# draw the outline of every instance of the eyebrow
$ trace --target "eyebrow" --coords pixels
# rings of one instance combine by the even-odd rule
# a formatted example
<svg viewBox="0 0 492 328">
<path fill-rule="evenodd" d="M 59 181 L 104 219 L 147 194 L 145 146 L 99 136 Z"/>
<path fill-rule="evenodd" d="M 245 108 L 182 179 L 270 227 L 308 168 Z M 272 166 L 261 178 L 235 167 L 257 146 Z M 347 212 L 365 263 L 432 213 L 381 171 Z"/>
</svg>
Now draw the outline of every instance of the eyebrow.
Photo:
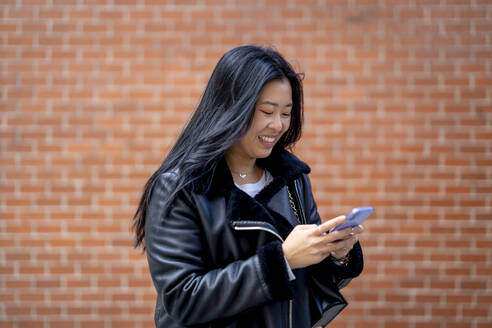
<svg viewBox="0 0 492 328">
<path fill-rule="evenodd" d="M 265 105 L 263 104 L 270 105 L 276 107 L 280 106 L 278 105 L 280 104 L 273 102 L 269 101 L 265 101 L 259 104 L 260 105 Z M 290 104 L 288 104 L 284 107 L 291 107 L 293 106 L 291 102 Z"/>
</svg>

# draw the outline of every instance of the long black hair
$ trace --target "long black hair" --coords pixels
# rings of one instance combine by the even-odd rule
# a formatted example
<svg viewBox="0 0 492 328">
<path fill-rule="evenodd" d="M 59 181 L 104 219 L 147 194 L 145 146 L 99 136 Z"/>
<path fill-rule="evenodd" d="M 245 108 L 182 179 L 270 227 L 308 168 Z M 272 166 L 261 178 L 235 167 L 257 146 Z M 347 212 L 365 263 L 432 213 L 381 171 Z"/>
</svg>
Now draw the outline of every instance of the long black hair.
<svg viewBox="0 0 492 328">
<path fill-rule="evenodd" d="M 178 175 L 174 186 L 169 189 L 173 191 L 165 202 L 165 207 L 169 206 L 177 193 L 207 173 L 215 170 L 218 162 L 224 155 L 226 150 L 242 138 L 249 128 L 255 111 L 255 107 L 262 87 L 268 82 L 274 80 L 288 80 L 291 86 L 293 104 L 290 125 L 287 131 L 276 144 L 274 149 L 289 148 L 301 137 L 303 114 L 303 103 L 302 74 L 296 73 L 290 64 L 274 49 L 251 45 L 246 45 L 231 49 L 219 60 L 206 87 L 201 100 L 190 120 L 185 126 L 177 141 L 157 171 L 155 171 L 146 184 L 137 210 L 133 219 L 133 226 L 135 233 L 135 247 L 143 246 L 144 251 L 145 221 L 148 205 L 154 185 L 160 175 L 166 172 L 171 172 Z"/>
</svg>

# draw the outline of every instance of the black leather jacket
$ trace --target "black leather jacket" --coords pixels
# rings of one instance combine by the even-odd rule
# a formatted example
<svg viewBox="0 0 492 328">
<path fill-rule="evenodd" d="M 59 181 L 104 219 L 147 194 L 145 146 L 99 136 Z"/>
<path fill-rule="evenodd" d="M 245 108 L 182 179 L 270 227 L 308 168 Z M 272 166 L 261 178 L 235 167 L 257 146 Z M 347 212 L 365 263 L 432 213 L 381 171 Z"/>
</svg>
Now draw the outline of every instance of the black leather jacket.
<svg viewBox="0 0 492 328">
<path fill-rule="evenodd" d="M 163 211 L 162 205 L 169 192 L 169 186 L 174 174 L 163 174 L 154 187 L 146 216 L 145 239 L 150 272 L 158 294 L 154 320 L 158 328 L 189 327 L 290 327 L 301 328 L 329 323 L 347 304 L 339 290 L 362 271 L 362 252 L 358 242 L 352 250 L 348 267 L 340 267 L 328 258 L 316 265 L 293 270 L 297 279 L 290 281 L 281 246 L 282 242 L 297 223 L 296 218 L 289 202 L 286 183 L 296 181 L 297 193 L 308 224 L 319 224 L 320 220 L 308 177 L 309 167 L 286 150 L 273 152 L 269 157 L 257 162 L 273 175 L 274 180 L 253 199 L 235 186 L 224 159 L 219 163 L 209 185 L 200 185 L 206 178 L 180 192 L 167 213 Z"/>
</svg>

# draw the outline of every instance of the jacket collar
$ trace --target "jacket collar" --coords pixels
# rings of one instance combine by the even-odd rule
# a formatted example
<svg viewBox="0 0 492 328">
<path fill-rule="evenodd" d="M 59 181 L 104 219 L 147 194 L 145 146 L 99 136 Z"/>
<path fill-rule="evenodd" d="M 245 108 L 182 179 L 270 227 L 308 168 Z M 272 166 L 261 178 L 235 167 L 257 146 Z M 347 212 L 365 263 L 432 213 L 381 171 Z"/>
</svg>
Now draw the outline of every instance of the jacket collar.
<svg viewBox="0 0 492 328">
<path fill-rule="evenodd" d="M 309 166 L 300 160 L 294 155 L 284 149 L 273 152 L 268 158 L 258 160 L 257 164 L 268 170 L 272 175 L 274 180 L 257 195 L 254 199 L 250 197 L 244 192 L 235 186 L 231 173 L 224 158 L 220 160 L 214 172 L 205 174 L 201 177 L 193 187 L 195 193 L 204 195 L 208 198 L 222 197 L 226 197 L 227 211 L 229 220 L 234 221 L 261 221 L 270 225 L 276 229 L 284 238 L 293 227 L 287 218 L 290 212 L 289 202 L 287 196 L 287 192 L 280 192 L 287 182 L 310 172 Z M 280 219 L 281 216 L 286 219 Z"/>
<path fill-rule="evenodd" d="M 285 185 L 286 182 L 297 178 L 302 174 L 308 174 L 310 170 L 309 166 L 305 163 L 298 159 L 295 155 L 284 149 L 277 150 L 273 150 L 269 157 L 257 160 L 257 164 L 270 172 L 274 179 L 272 183 L 259 194 L 257 198 L 266 198 L 274 192 Z M 222 157 L 214 171 L 209 172 L 203 175 L 194 185 L 194 191 L 200 194 L 204 194 L 208 196 L 221 196 L 230 194 L 233 190 L 237 189 L 235 185 L 229 168 L 224 157 Z"/>
</svg>

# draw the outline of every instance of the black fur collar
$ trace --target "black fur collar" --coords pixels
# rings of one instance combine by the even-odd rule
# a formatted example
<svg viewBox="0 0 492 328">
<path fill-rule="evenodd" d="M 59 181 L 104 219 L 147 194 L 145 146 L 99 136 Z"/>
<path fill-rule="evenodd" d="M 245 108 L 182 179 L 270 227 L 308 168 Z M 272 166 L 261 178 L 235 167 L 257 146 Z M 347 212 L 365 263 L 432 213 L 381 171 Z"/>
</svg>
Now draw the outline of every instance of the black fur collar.
<svg viewBox="0 0 492 328">
<path fill-rule="evenodd" d="M 274 151 L 268 158 L 262 159 L 257 161 L 258 164 L 269 171 L 275 179 L 257 195 L 253 198 L 235 186 L 231 173 L 224 158 L 220 160 L 214 172 L 204 174 L 193 186 L 193 192 L 212 198 L 222 196 L 226 198 L 227 210 L 229 220 L 234 221 L 240 221 L 244 220 L 255 221 L 262 221 L 271 224 L 285 238 L 293 227 L 287 219 L 274 218 L 279 215 L 267 207 L 268 201 L 286 185 L 287 181 L 293 180 L 303 174 L 308 174 L 310 170 L 309 166 L 300 160 L 295 155 L 283 149 L 278 151 Z"/>
<path fill-rule="evenodd" d="M 306 174 L 310 173 L 310 169 L 308 165 L 300 160 L 293 154 L 283 149 L 279 150 L 274 150 L 269 157 L 257 160 L 257 164 L 269 171 L 275 180 L 256 197 L 263 198 L 270 194 L 270 189 L 278 189 L 284 186 L 287 181 L 297 178 L 302 174 Z M 236 189 L 231 173 L 224 157 L 219 162 L 214 171 L 206 173 L 193 184 L 194 193 L 205 194 L 209 196 L 217 196 L 226 195 Z"/>
</svg>

